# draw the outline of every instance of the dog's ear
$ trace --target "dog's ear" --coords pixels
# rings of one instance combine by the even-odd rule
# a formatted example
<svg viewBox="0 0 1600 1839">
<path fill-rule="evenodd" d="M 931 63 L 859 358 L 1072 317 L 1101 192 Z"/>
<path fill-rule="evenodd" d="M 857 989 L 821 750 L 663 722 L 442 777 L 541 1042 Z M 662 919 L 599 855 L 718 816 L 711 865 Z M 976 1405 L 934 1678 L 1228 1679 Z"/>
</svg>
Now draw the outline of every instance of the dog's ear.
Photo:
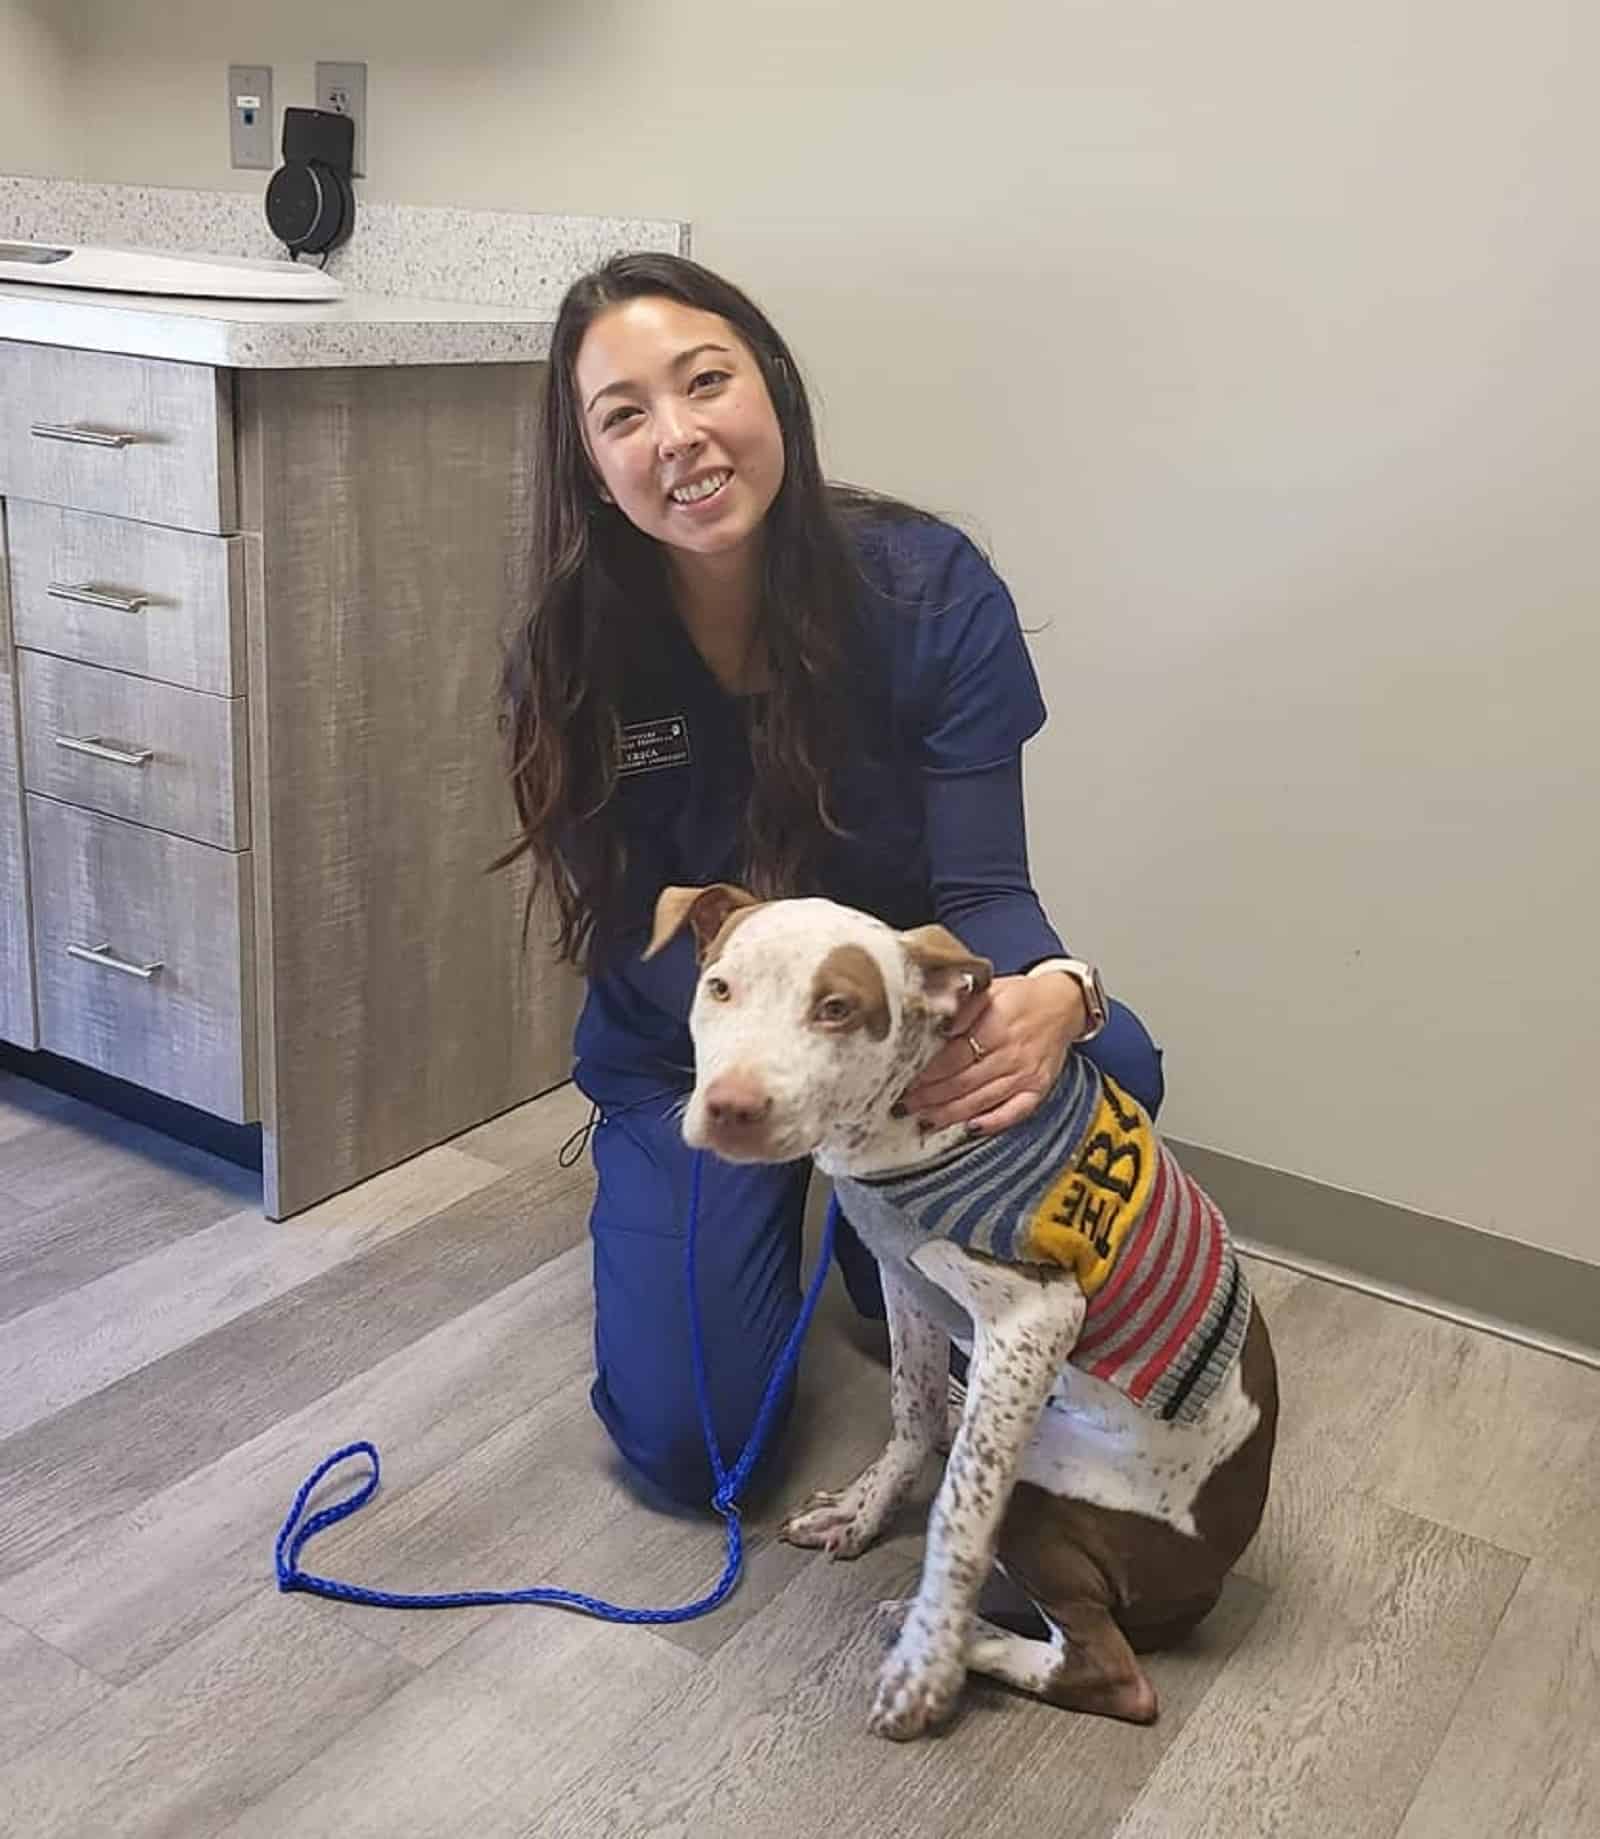
<svg viewBox="0 0 1600 1839">
<path fill-rule="evenodd" d="M 703 964 L 712 944 L 735 912 L 761 904 L 754 895 L 732 884 L 718 883 L 703 888 L 670 886 L 664 889 L 657 900 L 652 937 L 642 956 L 648 960 L 666 946 L 687 921 L 692 928 L 696 942 L 697 960 Z"/>
<path fill-rule="evenodd" d="M 903 949 L 921 973 L 923 997 L 929 1009 L 945 1021 L 954 1015 L 967 996 L 986 989 L 993 978 L 993 962 L 973 953 L 942 925 L 928 925 L 898 934 Z"/>
</svg>

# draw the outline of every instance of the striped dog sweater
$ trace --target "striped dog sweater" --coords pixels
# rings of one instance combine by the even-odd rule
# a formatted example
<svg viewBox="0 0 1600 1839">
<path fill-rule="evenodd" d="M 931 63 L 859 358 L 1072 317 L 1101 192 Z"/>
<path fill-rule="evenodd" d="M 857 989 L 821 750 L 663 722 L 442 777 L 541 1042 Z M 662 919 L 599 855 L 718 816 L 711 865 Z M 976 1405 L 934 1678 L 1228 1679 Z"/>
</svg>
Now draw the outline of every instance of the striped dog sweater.
<svg viewBox="0 0 1600 1839">
<path fill-rule="evenodd" d="M 1072 1054 L 1053 1092 L 1026 1122 L 931 1163 L 880 1177 L 839 1177 L 835 1183 L 846 1217 L 887 1204 L 916 1235 L 941 1237 L 1004 1262 L 1059 1265 L 1074 1271 L 1089 1302 L 1071 1364 L 1112 1385 L 1165 1420 L 1197 1420 L 1241 1352 L 1250 1313 L 1250 1288 L 1218 1209 L 1161 1143 L 1141 1106 L 1081 1054 Z"/>
</svg>

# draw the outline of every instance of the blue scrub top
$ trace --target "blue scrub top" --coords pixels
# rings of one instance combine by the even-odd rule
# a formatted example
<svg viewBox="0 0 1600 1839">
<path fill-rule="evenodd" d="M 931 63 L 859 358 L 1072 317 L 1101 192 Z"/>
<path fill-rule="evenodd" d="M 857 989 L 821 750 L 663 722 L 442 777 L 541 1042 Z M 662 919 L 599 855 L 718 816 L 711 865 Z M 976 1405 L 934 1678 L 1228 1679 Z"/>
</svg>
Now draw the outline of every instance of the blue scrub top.
<svg viewBox="0 0 1600 1839">
<path fill-rule="evenodd" d="M 1030 886 L 1023 829 L 1020 749 L 1045 721 L 1044 704 L 1009 591 L 973 543 L 946 522 L 881 518 L 856 532 L 864 583 L 859 603 L 860 681 L 839 687 L 855 699 L 861 745 L 835 773 L 831 811 L 849 835 L 830 839 L 820 891 L 902 928 L 939 920 L 1005 975 L 1064 951 Z M 613 1107 L 693 1082 L 693 1056 L 686 1021 L 698 973 L 688 930 L 648 964 L 641 960 L 661 888 L 740 879 L 739 830 L 749 802 L 752 772 L 740 700 L 722 689 L 675 618 L 653 633 L 653 655 L 630 661 L 630 688 L 624 710 L 624 770 L 616 791 L 627 843 L 626 927 L 592 978 L 575 1037 L 576 1082 L 595 1102 Z"/>
</svg>

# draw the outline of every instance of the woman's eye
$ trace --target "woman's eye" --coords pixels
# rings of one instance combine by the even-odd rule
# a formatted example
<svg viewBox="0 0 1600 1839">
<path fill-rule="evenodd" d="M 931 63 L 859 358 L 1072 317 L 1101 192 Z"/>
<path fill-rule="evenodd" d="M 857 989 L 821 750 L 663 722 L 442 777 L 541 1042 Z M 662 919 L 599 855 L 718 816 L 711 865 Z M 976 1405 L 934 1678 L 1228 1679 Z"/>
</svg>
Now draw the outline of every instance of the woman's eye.
<svg viewBox="0 0 1600 1839">
<path fill-rule="evenodd" d="M 724 1002 L 728 1000 L 731 994 L 730 986 L 721 977 L 711 977 L 706 980 L 704 987 L 707 994 L 711 999 L 720 1002 Z"/>
<path fill-rule="evenodd" d="M 620 423 L 622 419 L 640 413 L 636 407 L 620 406 L 605 414 L 600 425 L 601 432 L 607 432 Z M 697 374 L 691 382 L 691 391 L 704 383 L 713 385 L 730 380 L 731 373 L 721 370 L 709 370 Z"/>
</svg>

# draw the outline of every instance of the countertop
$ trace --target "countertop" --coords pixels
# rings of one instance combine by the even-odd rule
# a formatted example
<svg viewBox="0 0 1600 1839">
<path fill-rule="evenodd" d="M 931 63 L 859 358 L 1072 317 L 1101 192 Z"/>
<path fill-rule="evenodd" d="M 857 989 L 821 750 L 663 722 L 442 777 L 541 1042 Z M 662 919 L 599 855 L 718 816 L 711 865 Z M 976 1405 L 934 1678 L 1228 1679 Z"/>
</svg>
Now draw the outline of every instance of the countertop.
<svg viewBox="0 0 1600 1839">
<path fill-rule="evenodd" d="M 334 303 L 251 302 L 134 295 L 0 282 L 0 338 L 246 369 L 526 362 L 546 358 L 559 302 L 570 281 L 621 249 L 690 253 L 689 226 L 673 220 L 570 216 L 369 202 L 361 199 L 353 238 L 332 253 L 327 266 L 348 291 Z M 260 198 L 266 180 L 236 192 L 117 185 L 0 175 L 0 237 L 282 259 L 265 221 Z"/>
<path fill-rule="evenodd" d="M 0 282 L 0 338 L 243 369 L 522 362 L 546 358 L 553 328 L 549 310 L 354 293 L 331 303 L 297 303 L 144 296 Z"/>
</svg>

